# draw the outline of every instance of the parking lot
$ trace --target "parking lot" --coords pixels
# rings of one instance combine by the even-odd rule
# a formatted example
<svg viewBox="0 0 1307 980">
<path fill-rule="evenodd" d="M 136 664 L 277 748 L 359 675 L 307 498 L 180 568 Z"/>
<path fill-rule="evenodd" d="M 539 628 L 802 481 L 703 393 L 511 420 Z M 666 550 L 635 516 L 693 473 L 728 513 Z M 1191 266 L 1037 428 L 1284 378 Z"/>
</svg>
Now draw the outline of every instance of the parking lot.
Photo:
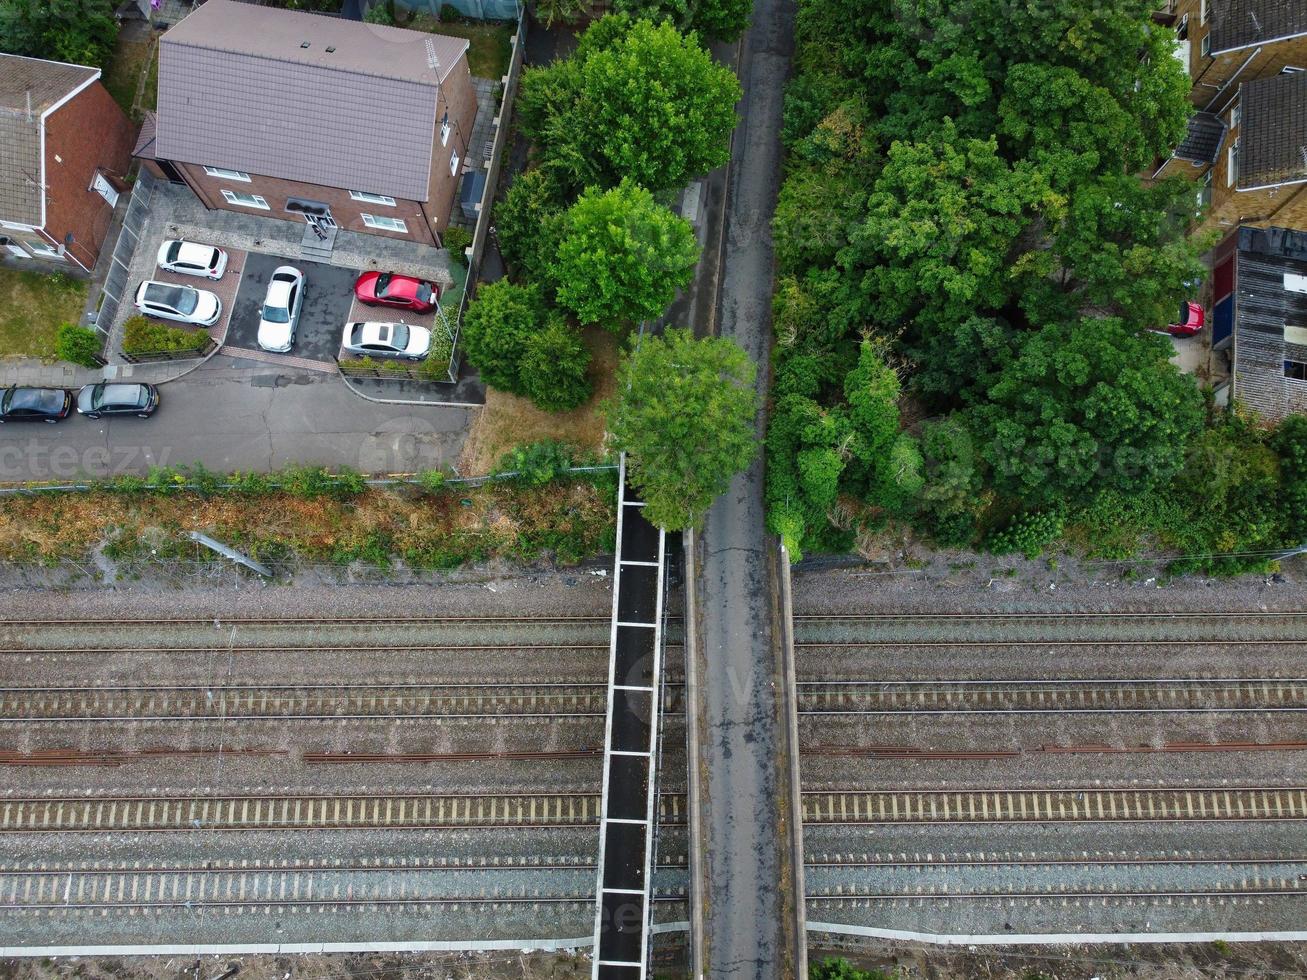
<svg viewBox="0 0 1307 980">
<path fill-rule="evenodd" d="M 272 274 L 281 265 L 291 265 L 305 275 L 304 295 L 295 344 L 289 355 L 334 365 L 342 334 L 353 304 L 353 285 L 359 273 L 355 270 L 301 260 L 291 261 L 274 255 L 250 254 L 246 259 L 239 292 L 236 297 L 226 341 L 230 353 L 238 355 L 239 349 L 259 351 L 257 336 L 261 305 Z"/>
</svg>

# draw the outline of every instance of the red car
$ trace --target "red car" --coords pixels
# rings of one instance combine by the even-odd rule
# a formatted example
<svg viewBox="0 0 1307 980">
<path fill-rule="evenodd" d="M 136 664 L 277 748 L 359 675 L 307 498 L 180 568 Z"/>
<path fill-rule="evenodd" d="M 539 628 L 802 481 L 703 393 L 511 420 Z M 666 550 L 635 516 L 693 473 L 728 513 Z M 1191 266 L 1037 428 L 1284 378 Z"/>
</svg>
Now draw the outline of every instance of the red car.
<svg viewBox="0 0 1307 980">
<path fill-rule="evenodd" d="M 1172 336 L 1181 337 L 1192 337 L 1201 331 L 1205 323 L 1205 311 L 1201 305 L 1192 301 L 1186 301 L 1180 309 L 1179 322 L 1168 325 L 1168 331 Z"/>
<path fill-rule="evenodd" d="M 381 305 L 428 314 L 436 308 L 440 293 L 439 286 L 413 277 L 395 273 L 370 271 L 360 275 L 355 284 L 355 295 L 358 301 L 367 305 Z"/>
</svg>

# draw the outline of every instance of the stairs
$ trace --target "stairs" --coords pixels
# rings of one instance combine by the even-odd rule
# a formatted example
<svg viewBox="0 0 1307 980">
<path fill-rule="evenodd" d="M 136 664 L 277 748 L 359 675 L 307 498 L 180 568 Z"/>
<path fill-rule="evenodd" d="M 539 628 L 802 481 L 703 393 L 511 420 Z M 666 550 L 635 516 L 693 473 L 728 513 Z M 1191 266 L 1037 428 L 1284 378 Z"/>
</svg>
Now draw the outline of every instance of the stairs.
<svg viewBox="0 0 1307 980">
<path fill-rule="evenodd" d="M 301 253 L 303 258 L 318 261 L 329 261 L 334 248 L 334 244 L 338 229 L 335 225 L 321 229 L 326 234 L 326 238 L 319 238 L 314 225 L 306 224 L 304 234 L 301 241 Z"/>
</svg>

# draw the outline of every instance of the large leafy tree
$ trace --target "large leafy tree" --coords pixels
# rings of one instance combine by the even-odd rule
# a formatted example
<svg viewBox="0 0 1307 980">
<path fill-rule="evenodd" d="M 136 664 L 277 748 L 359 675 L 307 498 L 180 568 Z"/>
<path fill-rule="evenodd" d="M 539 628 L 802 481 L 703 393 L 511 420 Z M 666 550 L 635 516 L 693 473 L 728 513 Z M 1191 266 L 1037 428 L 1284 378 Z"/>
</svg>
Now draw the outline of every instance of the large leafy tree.
<svg viewBox="0 0 1307 980">
<path fill-rule="evenodd" d="M 0 51 L 8 53 L 102 68 L 109 60 L 118 31 L 118 24 L 114 16 L 116 4 L 113 0 L 0 0 Z"/>
<path fill-rule="evenodd" d="M 684 36 L 670 23 L 631 19 L 623 15 L 609 15 L 590 27 L 572 58 L 526 72 L 519 106 L 523 129 L 546 150 L 543 165 L 572 188 L 596 182 L 608 188 L 627 178 L 653 190 L 679 188 L 691 178 L 725 163 L 740 89 L 732 71 L 715 63 L 693 34 Z"/>
<path fill-rule="evenodd" d="M 687 329 L 670 329 L 662 335 L 643 337 L 624 358 L 618 373 L 618 396 L 608 408 L 608 423 L 616 449 L 627 453 L 628 476 L 646 501 L 646 515 L 651 522 L 671 531 L 696 525 L 716 496 L 725 491 L 732 477 L 747 466 L 756 452 L 754 425 L 758 407 L 753 363 L 737 344 L 721 337 L 696 340 Z"/>
<path fill-rule="evenodd" d="M 675 291 L 688 283 L 700 251 L 690 224 L 655 201 L 651 193 L 629 181 L 607 191 L 592 189 L 582 195 L 567 214 L 554 268 L 558 303 L 575 313 L 582 324 L 599 323 L 615 331 L 624 331 L 630 323 L 658 317 L 674 297 Z"/>
<path fill-rule="evenodd" d="M 987 400 L 971 411 L 983 455 L 991 466 L 996 487 L 1034 507 L 1084 502 L 1106 489 L 1140 494 L 1151 490 L 1178 473 L 1184 461 L 1185 445 L 1203 426 L 1203 401 L 1196 384 L 1170 364 L 1171 343 L 1163 336 L 1130 332 L 1118 319 L 1089 317 L 1069 324 L 1050 324 L 1029 338 L 989 390 Z"/>
<path fill-rule="evenodd" d="M 667 20 L 683 31 L 693 31 L 706 38 L 717 40 L 734 40 L 748 24 L 752 8 L 752 0 L 615 0 L 613 10 L 655 22 Z"/>
<path fill-rule="evenodd" d="M 539 287 L 533 285 L 521 286 L 503 279 L 480 287 L 475 298 L 468 306 L 461 333 L 464 350 L 486 383 L 510 392 L 523 393 L 519 369 L 519 361 L 529 339 L 544 328 L 547 312 Z"/>
</svg>

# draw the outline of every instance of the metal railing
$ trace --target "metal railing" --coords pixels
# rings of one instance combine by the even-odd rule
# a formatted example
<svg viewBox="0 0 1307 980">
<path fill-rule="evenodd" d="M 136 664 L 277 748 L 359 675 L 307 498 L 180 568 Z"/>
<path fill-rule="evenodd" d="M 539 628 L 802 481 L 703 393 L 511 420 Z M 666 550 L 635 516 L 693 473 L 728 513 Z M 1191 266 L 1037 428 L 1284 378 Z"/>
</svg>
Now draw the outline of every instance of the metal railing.
<svg viewBox="0 0 1307 980">
<path fill-rule="evenodd" d="M 139 173 L 131 192 L 120 232 L 115 243 L 97 307 L 91 318 L 91 324 L 107 340 L 125 292 L 129 288 L 130 269 L 135 250 L 144 230 L 154 189 L 154 178 L 143 169 Z"/>
<path fill-rule="evenodd" d="M 208 337 L 203 345 L 197 348 L 188 350 L 167 350 L 133 353 L 122 351 L 121 355 L 126 362 L 134 364 L 193 359 L 204 357 L 217 348 L 217 343 L 212 337 Z"/>
</svg>

